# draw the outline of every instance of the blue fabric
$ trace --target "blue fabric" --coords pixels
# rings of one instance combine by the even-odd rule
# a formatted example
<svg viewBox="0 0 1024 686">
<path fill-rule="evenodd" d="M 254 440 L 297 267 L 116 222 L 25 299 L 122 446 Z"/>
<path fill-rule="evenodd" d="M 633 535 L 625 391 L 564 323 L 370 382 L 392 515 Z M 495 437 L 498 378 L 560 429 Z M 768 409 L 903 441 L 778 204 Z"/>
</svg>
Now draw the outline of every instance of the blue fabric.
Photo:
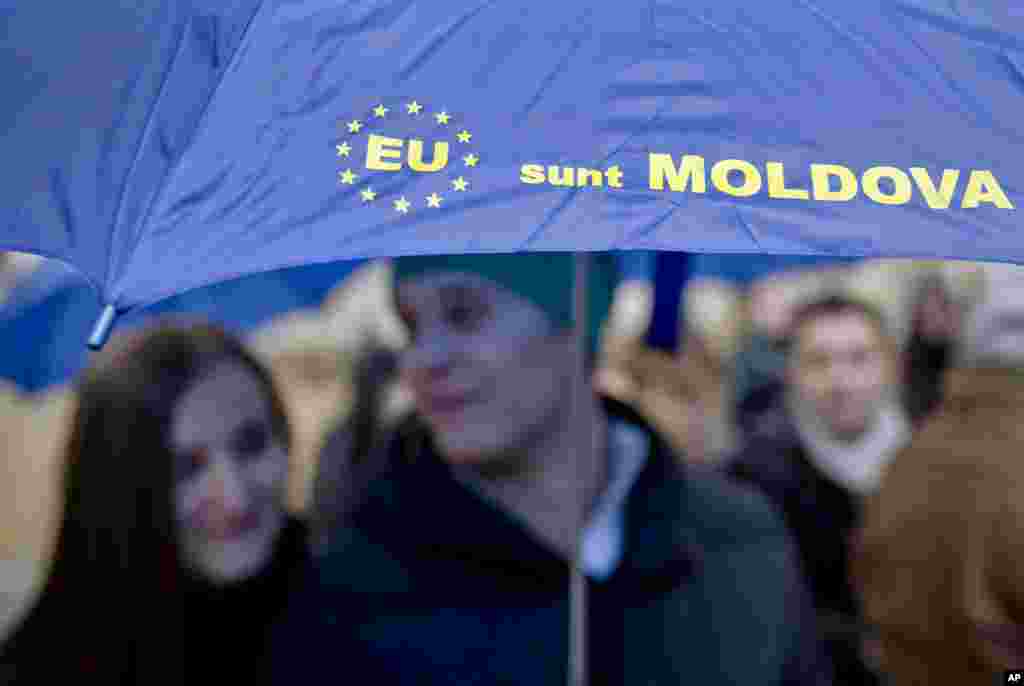
<svg viewBox="0 0 1024 686">
<path fill-rule="evenodd" d="M 5 4 L 0 72 L 5 91 L 0 110 L 0 247 L 66 258 L 96 287 L 102 301 L 125 309 L 247 273 L 285 266 L 380 255 L 548 250 L 668 249 L 690 252 L 1024 260 L 1018 210 L 994 206 L 962 207 L 972 170 L 987 170 L 1017 209 L 1024 190 L 1024 137 L 1018 124 L 1024 107 L 1024 17 L 1010 0 L 985 0 L 957 5 L 938 0 L 783 0 L 763 4 L 737 0 L 658 0 L 648 4 L 534 0 L 506 3 L 471 0 L 373 0 L 357 3 L 313 0 L 141 0 L 134 3 L 19 0 Z M 930 209 L 917 181 L 906 205 L 870 201 L 863 188 L 848 202 L 790 199 L 767 194 L 768 162 L 784 163 L 784 188 L 810 189 L 811 164 L 843 164 L 862 187 L 869 167 L 926 168 L 936 188 L 945 168 L 960 170 L 949 209 Z M 651 153 L 704 156 L 709 169 L 721 159 L 746 160 L 767 180 L 750 198 L 728 195 L 711 178 L 707 192 L 652 190 L 647 186 Z M 451 144 L 451 161 L 441 172 L 375 171 L 366 168 L 369 134 L 426 140 L 425 162 L 439 138 Z M 621 189 L 609 175 L 598 188 L 521 183 L 521 164 L 620 169 Z M 344 123 L 359 119 L 367 126 L 351 135 Z M 466 191 L 452 190 L 459 175 L 470 181 Z M 412 204 L 407 214 L 392 206 L 403 197 Z M 440 208 L 426 205 L 433 192 L 444 197 Z M 425 107 L 417 116 L 406 113 L 414 99 Z M 341 143 L 352 144 L 348 159 L 335 152 Z M 357 175 L 344 184 L 337 175 L 348 168 Z M 433 119 L 444 110 L 452 115 L 447 125 Z M 372 113 L 377 104 L 390 108 L 382 119 Z M 479 156 L 477 167 L 463 163 L 469 153 Z M 892 194 L 892 184 L 883 180 L 878 193 Z"/>
<path fill-rule="evenodd" d="M 72 381 L 90 361 L 83 343 L 102 308 L 95 293 L 81 277 L 59 262 L 47 261 L 15 289 L 0 311 L 0 340 L 5 341 L 0 359 L 0 377 L 16 384 L 27 391 L 37 391 Z M 149 307 L 130 312 L 124 318 L 124 326 L 140 326 L 158 316 L 179 314 L 210 318 L 239 333 L 250 331 L 272 317 L 297 308 L 319 305 L 329 290 L 357 266 L 359 262 L 344 262 L 257 274 L 184 293 Z"/>
<path fill-rule="evenodd" d="M 809 269 L 850 264 L 856 260 L 851 258 L 808 256 L 752 255 L 745 256 L 712 254 L 693 255 L 691 266 L 691 278 L 714 278 L 728 281 L 739 287 L 747 287 L 759 279 L 771 274 L 798 269 Z"/>
<path fill-rule="evenodd" d="M 87 351 L 83 343 L 101 308 L 95 292 L 84 283 L 82 278 L 60 263 L 48 261 L 14 289 L 0 311 L 0 338 L 4 341 L 0 364 L 0 377 L 19 386 L 25 391 L 34 392 L 72 379 L 88 362 Z"/>
<path fill-rule="evenodd" d="M 620 276 L 623 281 L 634 280 L 653 282 L 655 273 L 657 258 L 657 253 L 650 251 L 623 251 L 618 254 L 618 263 Z"/>
</svg>

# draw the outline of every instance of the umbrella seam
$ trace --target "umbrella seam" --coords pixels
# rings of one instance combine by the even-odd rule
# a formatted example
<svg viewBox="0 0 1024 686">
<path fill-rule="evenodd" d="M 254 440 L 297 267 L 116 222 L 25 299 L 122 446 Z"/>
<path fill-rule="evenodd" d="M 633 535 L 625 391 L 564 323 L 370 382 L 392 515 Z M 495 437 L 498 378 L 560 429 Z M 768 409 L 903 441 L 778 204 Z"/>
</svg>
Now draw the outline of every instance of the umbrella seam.
<svg viewBox="0 0 1024 686">
<path fill-rule="evenodd" d="M 0 252 L 5 251 L 9 251 L 35 255 L 48 260 L 59 262 L 69 269 L 72 273 L 81 277 L 98 295 L 102 301 L 102 289 L 99 283 L 94 280 L 88 273 L 69 260 L 68 256 L 60 254 L 56 251 L 45 250 L 37 247 L 24 245 L 13 242 L 0 241 Z"/>
<path fill-rule="evenodd" d="M 206 118 L 210 104 L 220 89 L 251 29 L 254 21 L 265 5 L 264 0 L 259 0 L 255 9 L 247 20 L 230 56 L 217 79 L 178 157 L 169 164 L 157 189 L 148 203 L 143 215 L 137 225 L 138 231 L 132 238 L 131 245 L 122 259 L 130 260 L 143 236 L 153 211 L 163 197 L 166 187 L 166 181 L 180 163 Z M 126 178 L 119 203 L 118 215 L 119 219 L 124 206 L 124 195 L 128 181 L 139 162 L 145 142 L 150 137 L 156 115 L 164 96 L 166 87 L 174 68 L 181 56 L 190 21 L 183 26 L 174 58 L 162 81 L 159 93 L 150 112 L 130 171 Z M 107 271 L 104 277 L 104 287 L 103 300 L 107 301 L 113 257 L 112 249 L 108 257 Z M 115 228 L 121 223 L 116 221 Z"/>
<path fill-rule="evenodd" d="M 146 117 L 146 121 L 138 141 L 131 165 L 121 184 L 118 199 L 112 234 L 117 233 L 121 222 L 129 182 L 138 166 L 146 140 L 149 138 L 156 112 L 163 97 L 171 73 L 180 56 L 188 24 L 186 23 L 179 32 L 174 56 L 161 80 L 160 87 L 156 98 Z M 101 298 L 104 305 L 108 305 L 110 281 L 110 277 L 114 262 L 117 242 L 112 239 L 107 257 L 107 265 L 103 276 Z"/>
</svg>

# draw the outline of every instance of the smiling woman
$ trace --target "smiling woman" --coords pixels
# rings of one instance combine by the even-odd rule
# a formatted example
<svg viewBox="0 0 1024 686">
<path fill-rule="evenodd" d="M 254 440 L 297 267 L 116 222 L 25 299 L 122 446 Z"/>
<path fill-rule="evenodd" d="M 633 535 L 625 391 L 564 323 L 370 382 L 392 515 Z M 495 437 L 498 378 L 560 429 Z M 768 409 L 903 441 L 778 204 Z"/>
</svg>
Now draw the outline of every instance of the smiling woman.
<svg viewBox="0 0 1024 686">
<path fill-rule="evenodd" d="M 163 325 L 128 339 L 92 368 L 80 384 L 64 476 L 64 509 L 51 570 L 39 598 L 20 627 L 0 649 L 6 683 L 179 684 L 193 681 L 199 669 L 205 678 L 221 670 L 248 683 L 259 683 L 266 670 L 259 664 L 265 641 L 307 556 L 305 528 L 284 514 L 290 436 L 283 407 L 267 373 L 238 342 L 217 328 L 198 325 Z"/>
</svg>

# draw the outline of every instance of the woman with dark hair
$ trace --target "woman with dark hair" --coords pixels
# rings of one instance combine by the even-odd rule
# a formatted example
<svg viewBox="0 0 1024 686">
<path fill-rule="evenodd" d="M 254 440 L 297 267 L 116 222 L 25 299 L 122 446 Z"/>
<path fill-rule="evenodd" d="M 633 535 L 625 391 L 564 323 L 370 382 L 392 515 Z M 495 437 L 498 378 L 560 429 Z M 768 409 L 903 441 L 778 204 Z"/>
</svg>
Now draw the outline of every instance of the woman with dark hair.
<svg viewBox="0 0 1024 686">
<path fill-rule="evenodd" d="M 208 683 L 222 675 L 237 683 L 258 683 L 267 672 L 261 661 L 273 625 L 308 557 L 305 527 L 287 516 L 284 505 L 290 436 L 284 409 L 268 375 L 238 341 L 212 325 L 167 325 L 148 330 L 126 341 L 87 373 L 78 387 L 78 401 L 68 447 L 62 522 L 47 583 L 29 616 L 0 649 L 0 681 L 7 683 L 165 684 Z"/>
</svg>

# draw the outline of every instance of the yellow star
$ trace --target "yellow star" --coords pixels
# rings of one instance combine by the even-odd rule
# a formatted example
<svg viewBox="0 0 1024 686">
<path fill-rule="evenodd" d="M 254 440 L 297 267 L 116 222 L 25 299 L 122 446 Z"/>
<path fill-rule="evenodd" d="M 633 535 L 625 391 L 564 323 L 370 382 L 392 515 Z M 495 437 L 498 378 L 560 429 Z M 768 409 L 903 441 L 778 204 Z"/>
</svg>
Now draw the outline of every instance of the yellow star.
<svg viewBox="0 0 1024 686">
<path fill-rule="evenodd" d="M 337 150 L 338 156 L 343 157 L 348 157 L 351 151 L 351 146 L 346 142 L 336 146 Z"/>
<path fill-rule="evenodd" d="M 442 111 L 442 112 L 434 115 L 439 125 L 444 125 L 448 124 L 450 119 L 450 115 L 446 111 Z"/>
<path fill-rule="evenodd" d="M 460 177 L 453 181 L 452 184 L 456 191 L 465 191 L 468 186 L 468 181 L 464 177 L 460 176 Z"/>
<path fill-rule="evenodd" d="M 435 192 L 426 197 L 428 207 L 440 208 L 441 206 L 442 197 Z"/>
<path fill-rule="evenodd" d="M 383 118 L 387 113 L 390 110 L 381 104 L 375 107 L 373 111 L 376 117 Z"/>
<path fill-rule="evenodd" d="M 377 194 L 371 188 L 367 188 L 360 191 L 361 195 L 364 202 L 369 202 L 374 200 Z"/>
<path fill-rule="evenodd" d="M 479 161 L 479 158 L 473 154 L 469 154 L 463 158 L 466 166 L 471 167 L 475 167 Z"/>
<path fill-rule="evenodd" d="M 457 136 L 459 142 L 464 143 L 469 143 L 473 135 L 467 130 L 462 130 Z"/>
<path fill-rule="evenodd" d="M 409 212 L 410 204 L 404 196 L 394 202 L 394 206 L 396 211 L 404 214 Z"/>
<path fill-rule="evenodd" d="M 356 176 L 351 169 L 348 169 L 343 172 L 340 172 L 339 175 L 341 182 L 347 184 L 353 184 L 356 178 Z"/>
<path fill-rule="evenodd" d="M 358 120 L 354 120 L 349 122 L 347 126 L 350 133 L 358 133 L 363 126 L 363 123 Z"/>
<path fill-rule="evenodd" d="M 423 106 L 415 100 L 414 101 L 406 105 L 408 113 L 414 115 L 419 114 Z"/>
</svg>

